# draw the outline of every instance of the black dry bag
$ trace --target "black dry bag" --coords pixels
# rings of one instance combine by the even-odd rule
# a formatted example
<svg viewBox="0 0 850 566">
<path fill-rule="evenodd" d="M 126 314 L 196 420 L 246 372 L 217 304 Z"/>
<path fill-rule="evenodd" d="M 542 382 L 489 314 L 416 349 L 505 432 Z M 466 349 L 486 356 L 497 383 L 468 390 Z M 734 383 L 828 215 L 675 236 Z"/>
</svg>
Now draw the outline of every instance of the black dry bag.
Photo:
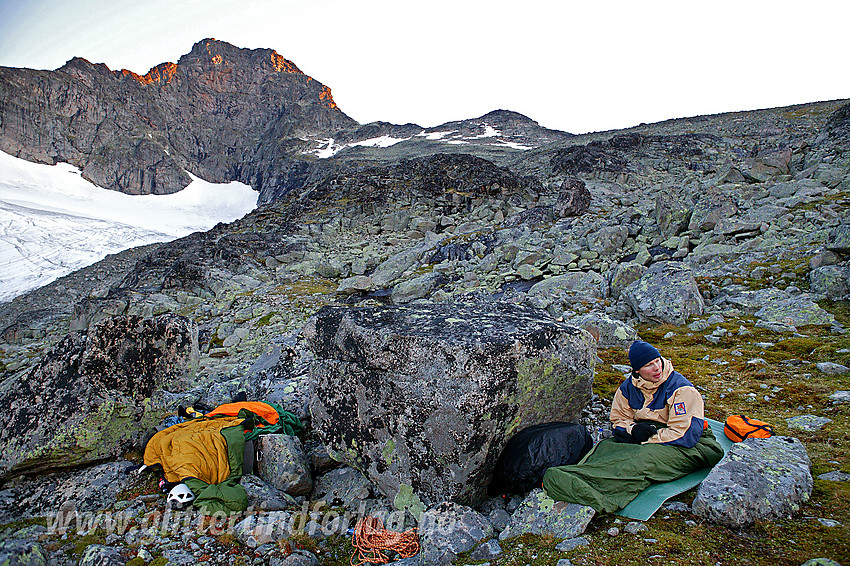
<svg viewBox="0 0 850 566">
<path fill-rule="evenodd" d="M 492 480 L 488 489 L 490 495 L 525 493 L 536 487 L 540 487 L 546 468 L 558 466 L 576 464 L 589 452 L 593 445 L 592 439 L 583 425 L 563 422 L 551 422 L 532 426 L 524 429 L 517 433 L 510 439 L 497 460 Z"/>
</svg>

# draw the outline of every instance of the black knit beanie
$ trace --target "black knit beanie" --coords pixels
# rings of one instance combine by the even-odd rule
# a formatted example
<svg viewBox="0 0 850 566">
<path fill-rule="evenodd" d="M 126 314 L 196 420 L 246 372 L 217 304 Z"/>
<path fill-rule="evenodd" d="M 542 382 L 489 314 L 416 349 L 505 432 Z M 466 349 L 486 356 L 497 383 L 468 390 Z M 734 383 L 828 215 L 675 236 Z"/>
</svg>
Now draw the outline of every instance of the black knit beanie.
<svg viewBox="0 0 850 566">
<path fill-rule="evenodd" d="M 636 371 L 653 360 L 660 357 L 659 351 L 654 347 L 648 343 L 643 341 L 634 341 L 629 350 L 628 356 L 633 370 Z"/>
</svg>

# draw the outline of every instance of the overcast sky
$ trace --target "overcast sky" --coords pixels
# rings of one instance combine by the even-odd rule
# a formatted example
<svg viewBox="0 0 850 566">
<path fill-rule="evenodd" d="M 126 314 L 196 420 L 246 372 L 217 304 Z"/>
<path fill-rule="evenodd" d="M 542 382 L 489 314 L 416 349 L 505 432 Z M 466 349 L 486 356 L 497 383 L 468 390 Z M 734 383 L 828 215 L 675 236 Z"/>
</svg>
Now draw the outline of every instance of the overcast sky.
<svg viewBox="0 0 850 566">
<path fill-rule="evenodd" d="M 54 70 L 74 56 L 143 74 L 160 62 L 176 62 L 196 42 L 209 36 L 245 48 L 272 48 L 331 89 L 339 108 L 362 124 L 377 120 L 433 126 L 452 120 L 477 117 L 497 108 L 521 112 L 547 127 L 577 133 L 615 129 L 673 118 L 850 97 L 846 22 L 834 1 L 734 0 L 695 1 L 515 0 L 427 0 L 0 0 L 0 65 Z"/>
</svg>

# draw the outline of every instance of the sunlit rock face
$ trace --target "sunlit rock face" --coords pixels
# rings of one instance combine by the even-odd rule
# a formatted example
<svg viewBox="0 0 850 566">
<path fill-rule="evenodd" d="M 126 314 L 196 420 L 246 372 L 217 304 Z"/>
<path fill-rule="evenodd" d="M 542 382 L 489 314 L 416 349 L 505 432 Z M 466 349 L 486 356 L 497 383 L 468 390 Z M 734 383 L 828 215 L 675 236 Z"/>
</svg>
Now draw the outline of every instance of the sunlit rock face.
<svg viewBox="0 0 850 566">
<path fill-rule="evenodd" d="M 169 194 L 180 190 L 190 183 L 188 172 L 212 182 L 236 181 L 257 182 L 258 169 L 250 164 L 261 159 L 269 160 L 292 149 L 278 146 L 281 140 L 320 135 L 357 124 L 336 107 L 329 88 L 301 72 L 294 64 L 270 49 L 243 49 L 209 38 L 198 43 L 176 63 L 162 63 L 143 76 L 126 70 L 114 71 L 105 66 L 76 57 L 54 72 L 0 67 L 0 151 L 41 163 L 67 162 L 81 168 L 83 176 L 99 186 L 132 194 Z"/>
</svg>

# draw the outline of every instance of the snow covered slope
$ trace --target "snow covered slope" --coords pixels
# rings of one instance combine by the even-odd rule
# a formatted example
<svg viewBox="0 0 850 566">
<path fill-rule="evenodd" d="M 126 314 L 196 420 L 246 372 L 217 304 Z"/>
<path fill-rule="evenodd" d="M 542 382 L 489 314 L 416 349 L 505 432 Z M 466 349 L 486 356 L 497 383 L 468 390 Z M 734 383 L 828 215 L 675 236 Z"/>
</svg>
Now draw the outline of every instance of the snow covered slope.
<svg viewBox="0 0 850 566">
<path fill-rule="evenodd" d="M 255 208 L 259 194 L 243 183 L 214 184 L 195 178 L 187 188 L 175 194 L 134 196 L 99 188 L 83 179 L 76 168 L 63 163 L 52 166 L 32 163 L 0 152 L 0 301 L 6 301 L 101 259 L 107 255 L 132 247 L 176 239 L 190 233 L 209 229 L 219 222 L 229 222 L 240 218 Z"/>
</svg>

